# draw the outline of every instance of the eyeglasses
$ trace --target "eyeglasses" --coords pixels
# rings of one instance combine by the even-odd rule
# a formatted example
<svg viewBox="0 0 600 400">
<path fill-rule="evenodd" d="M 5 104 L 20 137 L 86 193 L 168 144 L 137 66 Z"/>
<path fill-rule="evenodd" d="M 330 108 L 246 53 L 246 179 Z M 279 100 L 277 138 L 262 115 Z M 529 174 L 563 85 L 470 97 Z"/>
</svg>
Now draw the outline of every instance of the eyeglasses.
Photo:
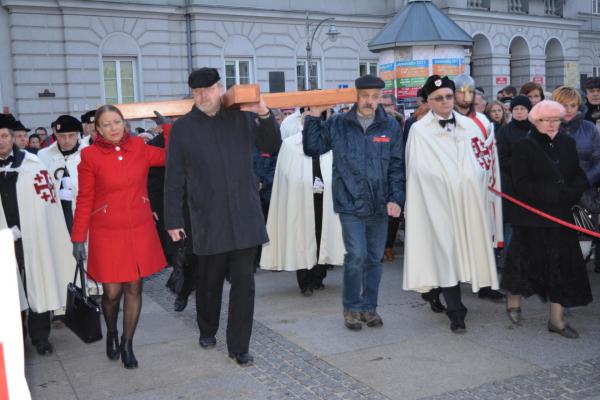
<svg viewBox="0 0 600 400">
<path fill-rule="evenodd" d="M 560 124 L 561 120 L 559 119 L 539 119 L 540 124 L 541 123 L 552 124 Z"/>
<path fill-rule="evenodd" d="M 429 99 L 436 102 L 443 102 L 444 100 L 449 101 L 454 99 L 454 95 L 453 94 L 449 94 L 444 96 L 430 97 Z"/>
</svg>

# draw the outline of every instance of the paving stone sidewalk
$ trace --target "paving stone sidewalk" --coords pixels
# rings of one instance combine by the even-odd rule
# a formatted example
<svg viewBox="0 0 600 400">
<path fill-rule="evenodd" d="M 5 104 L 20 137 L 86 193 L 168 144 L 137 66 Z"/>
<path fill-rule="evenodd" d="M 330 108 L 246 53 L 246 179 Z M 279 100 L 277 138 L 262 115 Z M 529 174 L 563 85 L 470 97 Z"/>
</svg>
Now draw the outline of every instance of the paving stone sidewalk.
<svg viewBox="0 0 600 400">
<path fill-rule="evenodd" d="M 131 400 L 152 399 L 424 399 L 600 399 L 600 308 L 596 303 L 584 308 L 570 310 L 569 320 L 580 331 L 582 338 L 572 341 L 545 331 L 546 307 L 535 298 L 524 302 L 524 326 L 513 328 L 503 312 L 504 305 L 480 300 L 464 285 L 463 296 L 469 310 L 466 335 L 450 334 L 446 316 L 432 313 L 418 295 L 401 291 L 402 267 L 400 261 L 386 264 L 380 297 L 380 312 L 386 322 L 383 328 L 350 332 L 343 327 L 340 301 L 341 269 L 330 270 L 325 289 L 308 298 L 300 296 L 293 273 L 258 272 L 256 276 L 257 288 L 255 319 L 251 347 L 255 360 L 254 367 L 241 368 L 227 358 L 224 338 L 227 304 L 223 306 L 217 349 L 205 351 L 199 348 L 193 294 L 185 311 L 179 314 L 173 311 L 174 296 L 164 286 L 169 270 L 156 275 L 145 281 L 143 313 L 134 344 L 141 365 L 137 371 L 126 371 L 119 364 L 108 361 L 103 353 L 103 343 L 84 345 L 65 328 L 56 325 L 51 338 L 57 351 L 50 357 L 39 357 L 29 346 L 27 354 L 27 374 L 34 399 L 124 399 Z M 595 298 L 600 296 L 600 276 L 590 272 Z"/>
</svg>

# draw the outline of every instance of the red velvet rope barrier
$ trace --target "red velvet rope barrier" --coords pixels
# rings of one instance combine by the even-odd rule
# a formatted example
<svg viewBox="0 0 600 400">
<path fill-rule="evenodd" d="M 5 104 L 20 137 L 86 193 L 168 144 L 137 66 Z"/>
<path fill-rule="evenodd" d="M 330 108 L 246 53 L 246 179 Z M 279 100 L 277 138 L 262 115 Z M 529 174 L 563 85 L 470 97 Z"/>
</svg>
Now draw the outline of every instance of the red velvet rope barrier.
<svg viewBox="0 0 600 400">
<path fill-rule="evenodd" d="M 510 201 L 515 204 L 532 212 L 544 218 L 561 225 L 585 234 L 596 238 L 600 238 L 600 233 L 583 228 L 560 219 L 546 213 L 535 208 L 512 197 L 490 186 L 487 188 L 494 193 Z"/>
</svg>

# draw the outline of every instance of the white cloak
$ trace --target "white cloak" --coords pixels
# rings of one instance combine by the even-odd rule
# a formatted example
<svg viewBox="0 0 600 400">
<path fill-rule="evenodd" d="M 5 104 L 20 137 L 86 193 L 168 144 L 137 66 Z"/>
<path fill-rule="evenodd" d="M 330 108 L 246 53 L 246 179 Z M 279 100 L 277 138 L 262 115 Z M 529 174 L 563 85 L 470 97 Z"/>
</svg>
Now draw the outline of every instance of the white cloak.
<svg viewBox="0 0 600 400">
<path fill-rule="evenodd" d="M 0 230 L 0 293 L 2 293 L 2 302 L 0 302 L 0 320 L 3 324 L 0 328 L 0 343 L 3 347 L 4 356 L 0 361 L 5 373 L 4 382 L 8 389 L 8 399 L 27 400 L 31 399 L 25 375 L 23 336 L 21 317 L 20 299 L 22 290 L 21 282 L 17 272 L 17 264 L 15 256 L 12 232 L 8 229 Z"/>
<path fill-rule="evenodd" d="M 66 306 L 66 292 L 67 284 L 73 279 L 76 263 L 71 253 L 72 248 L 70 238 L 67 230 L 61 205 L 56 194 L 54 181 L 43 164 L 37 156 L 24 151 L 25 157 L 20 167 L 13 170 L 19 173 L 16 188 L 24 257 L 27 299 L 31 310 L 38 313 L 59 309 Z M 0 230 L 8 228 L 2 204 L 0 199 Z M 14 169 L 8 168 L 0 171 L 10 171 Z"/>
<path fill-rule="evenodd" d="M 292 271 L 300 269 L 311 269 L 317 264 L 343 265 L 345 249 L 343 243 L 340 220 L 338 214 L 334 212 L 332 196 L 332 165 L 333 157 L 331 151 L 320 156 L 320 166 L 324 184 L 322 225 L 319 257 L 317 263 L 317 246 L 315 232 L 315 223 L 313 189 L 313 177 L 312 158 L 305 155 L 303 151 L 300 114 L 287 116 L 288 123 L 297 133 L 288 137 L 284 140 L 278 155 L 266 228 L 270 241 L 263 245 L 260 263 L 261 269 Z"/>
<path fill-rule="evenodd" d="M 62 171 L 56 172 L 59 168 L 67 168 L 70 178 L 73 197 L 72 204 L 72 211 L 74 215 L 76 204 L 76 200 L 78 192 L 78 175 L 77 168 L 81 160 L 80 154 L 81 148 L 81 144 L 78 151 L 68 156 L 66 162 L 64 157 L 58 148 L 57 141 L 48 147 L 40 150 L 37 154 L 47 168 L 50 174 L 54 179 L 57 185 L 56 190 L 58 194 L 60 184 L 60 180 L 64 174 Z"/>
<path fill-rule="evenodd" d="M 441 127 L 431 111 L 412 126 L 406 148 L 407 178 L 407 197 L 405 206 L 406 226 L 403 289 L 426 292 L 435 287 L 451 287 L 460 282 L 471 283 L 473 292 L 477 292 L 482 287 L 490 286 L 496 290 L 498 283 L 493 247 L 496 242 L 502 242 L 502 220 L 501 207 L 495 207 L 496 200 L 488 189 L 489 184 L 500 189 L 498 158 L 492 130 L 486 140 L 477 123 L 455 112 L 456 128 L 450 132 Z"/>
</svg>

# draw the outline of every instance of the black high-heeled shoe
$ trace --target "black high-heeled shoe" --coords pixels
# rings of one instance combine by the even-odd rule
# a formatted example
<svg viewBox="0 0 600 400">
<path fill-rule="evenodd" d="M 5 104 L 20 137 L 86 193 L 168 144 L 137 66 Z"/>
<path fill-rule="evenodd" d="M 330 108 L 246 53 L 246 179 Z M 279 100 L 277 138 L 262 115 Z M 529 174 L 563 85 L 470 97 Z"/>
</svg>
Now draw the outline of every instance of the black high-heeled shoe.
<svg viewBox="0 0 600 400">
<path fill-rule="evenodd" d="M 132 345 L 132 339 L 127 339 L 122 336 L 121 339 L 121 360 L 125 368 L 130 369 L 134 369 L 138 367 L 138 362 L 133 352 Z"/>
<path fill-rule="evenodd" d="M 118 337 L 118 331 L 110 332 L 112 331 L 107 331 L 106 336 L 106 351 L 107 357 L 111 360 L 118 360 L 120 355 L 120 349 Z"/>
</svg>

